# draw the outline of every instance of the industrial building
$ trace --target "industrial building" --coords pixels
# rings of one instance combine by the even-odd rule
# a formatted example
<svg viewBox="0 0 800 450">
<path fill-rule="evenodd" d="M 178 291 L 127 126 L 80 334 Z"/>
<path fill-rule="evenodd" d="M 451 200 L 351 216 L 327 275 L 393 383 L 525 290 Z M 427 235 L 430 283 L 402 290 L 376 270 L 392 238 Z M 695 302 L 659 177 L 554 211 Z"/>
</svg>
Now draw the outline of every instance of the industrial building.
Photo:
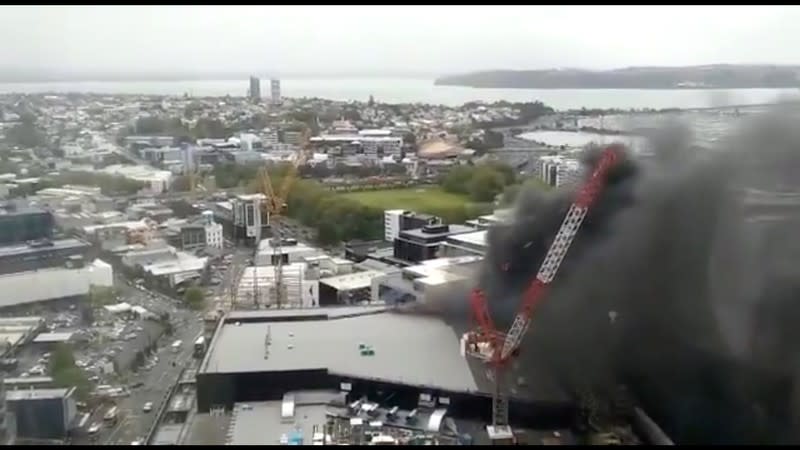
<svg viewBox="0 0 800 450">
<path fill-rule="evenodd" d="M 8 409 L 13 412 L 16 418 L 18 438 L 38 440 L 62 440 L 66 438 L 77 414 L 76 401 L 74 397 L 75 387 L 70 388 L 39 389 L 6 391 Z"/>
<path fill-rule="evenodd" d="M 237 312 L 229 313 L 220 323 L 197 375 L 198 411 L 205 412 L 222 407 L 232 409 L 237 402 L 278 401 L 288 392 L 320 389 L 339 390 L 341 383 L 347 383 L 350 398 L 391 395 L 391 404 L 407 410 L 415 409 L 421 394 L 448 398 L 451 414 L 487 420 L 491 410 L 491 384 L 483 367 L 466 358 L 460 332 L 437 318 L 394 313 L 383 307 L 337 307 L 331 308 Z M 545 420 L 568 421 L 575 409 L 547 371 L 536 375 L 536 383 L 516 385 L 512 406 L 514 420 L 529 423 Z"/>
<path fill-rule="evenodd" d="M 53 241 L 46 240 L 0 247 L 0 292 L 5 292 L 0 301 L 0 308 L 62 299 L 67 300 L 77 299 L 88 294 L 91 286 L 111 286 L 113 282 L 113 268 L 101 260 L 89 261 L 90 245 L 77 239 L 62 239 Z"/>
<path fill-rule="evenodd" d="M 186 281 L 200 278 L 208 265 L 208 258 L 195 256 L 189 253 L 179 251 L 163 242 L 155 240 L 150 246 L 135 250 L 129 251 L 122 256 L 121 261 L 124 266 L 133 270 L 140 270 L 150 285 L 167 289 L 174 288 Z"/>
</svg>

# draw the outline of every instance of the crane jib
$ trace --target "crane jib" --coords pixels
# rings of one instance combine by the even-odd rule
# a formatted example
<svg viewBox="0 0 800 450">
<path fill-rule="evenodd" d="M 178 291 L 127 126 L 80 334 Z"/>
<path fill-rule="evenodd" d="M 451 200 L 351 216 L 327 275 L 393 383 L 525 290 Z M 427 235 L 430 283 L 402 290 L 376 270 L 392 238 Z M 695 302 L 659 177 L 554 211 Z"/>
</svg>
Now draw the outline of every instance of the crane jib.
<svg viewBox="0 0 800 450">
<path fill-rule="evenodd" d="M 479 333 L 490 338 L 495 350 L 491 359 L 497 365 L 505 363 L 519 347 L 529 327 L 534 310 L 544 297 L 550 284 L 554 279 L 589 210 L 604 187 L 607 173 L 617 161 L 616 147 L 608 147 L 604 151 L 593 172 L 577 194 L 550 246 L 535 277 L 523 294 L 522 302 L 507 334 L 503 337 L 498 333 L 490 316 L 486 297 L 480 289 L 473 290 L 471 297 L 471 305 L 474 317 L 479 329 Z"/>
</svg>

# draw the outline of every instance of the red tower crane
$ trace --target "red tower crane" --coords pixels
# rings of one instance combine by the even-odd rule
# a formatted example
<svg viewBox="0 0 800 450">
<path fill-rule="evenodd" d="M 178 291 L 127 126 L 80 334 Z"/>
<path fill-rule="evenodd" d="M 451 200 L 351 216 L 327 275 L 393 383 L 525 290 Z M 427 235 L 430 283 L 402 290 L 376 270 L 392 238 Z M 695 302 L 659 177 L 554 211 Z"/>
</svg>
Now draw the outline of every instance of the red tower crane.
<svg viewBox="0 0 800 450">
<path fill-rule="evenodd" d="M 605 186 L 607 173 L 615 164 L 618 158 L 617 147 L 611 146 L 604 150 L 589 179 L 581 186 L 540 266 L 538 273 L 524 292 L 521 305 L 508 331 L 505 335 L 498 332 L 490 315 L 486 297 L 480 288 L 476 288 L 472 291 L 470 300 L 472 311 L 477 328 L 468 334 L 466 347 L 469 355 L 478 358 L 487 363 L 493 368 L 494 381 L 492 425 L 486 428 L 493 442 L 514 441 L 513 433 L 509 424 L 508 400 L 505 380 L 507 367 L 512 357 L 516 355 L 522 341 L 530 325 L 533 313 L 546 294 L 585 217 Z"/>
</svg>

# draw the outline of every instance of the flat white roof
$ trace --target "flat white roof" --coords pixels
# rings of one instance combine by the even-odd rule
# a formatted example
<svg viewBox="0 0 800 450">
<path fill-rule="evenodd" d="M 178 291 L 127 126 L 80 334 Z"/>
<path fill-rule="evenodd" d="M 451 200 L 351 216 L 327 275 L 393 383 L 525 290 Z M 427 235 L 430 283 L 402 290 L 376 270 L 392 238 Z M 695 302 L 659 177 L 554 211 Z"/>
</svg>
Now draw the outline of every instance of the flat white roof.
<svg viewBox="0 0 800 450">
<path fill-rule="evenodd" d="M 482 247 L 487 246 L 487 230 L 476 231 L 476 232 L 460 234 L 455 235 L 448 238 L 449 241 L 460 242 L 472 245 Z"/>
<path fill-rule="evenodd" d="M 42 333 L 37 336 L 33 341 L 35 343 L 50 343 L 65 342 L 69 341 L 72 337 L 74 333 L 72 332 L 53 332 L 51 333 Z"/>
<path fill-rule="evenodd" d="M 99 230 L 106 229 L 121 228 L 125 228 L 129 230 L 134 230 L 138 229 L 149 228 L 145 220 L 140 220 L 138 221 L 131 221 L 117 222 L 106 224 L 91 225 L 83 227 L 84 233 L 91 234 Z"/>
<path fill-rule="evenodd" d="M 182 273 L 192 271 L 201 271 L 205 266 L 208 258 L 199 258 L 191 255 L 178 252 L 178 258 L 168 261 L 158 262 L 144 266 L 144 270 L 155 276 Z"/>
<path fill-rule="evenodd" d="M 295 245 L 281 245 L 281 251 L 283 254 L 287 254 L 305 252 L 318 252 L 322 255 L 322 250 L 314 247 L 309 246 L 300 242 Z M 259 244 L 259 255 L 264 254 L 271 254 L 273 251 L 272 239 L 263 239 Z"/>
<path fill-rule="evenodd" d="M 134 179 L 159 180 L 170 180 L 173 174 L 169 171 L 156 169 L 148 166 L 136 165 L 111 165 L 101 170 L 108 174 L 124 176 L 125 177 Z"/>
<path fill-rule="evenodd" d="M 264 194 L 258 193 L 254 193 L 256 194 L 241 194 L 236 196 L 236 199 L 244 201 L 248 201 L 257 199 L 260 200 L 265 200 L 266 196 Z M 219 203 L 223 203 L 225 202 L 221 202 Z"/>
<path fill-rule="evenodd" d="M 363 288 L 371 286 L 371 280 L 376 277 L 384 275 L 386 274 L 384 272 L 373 270 L 366 271 L 341 275 L 320 279 L 319 281 L 340 291 L 344 291 Z"/>
</svg>

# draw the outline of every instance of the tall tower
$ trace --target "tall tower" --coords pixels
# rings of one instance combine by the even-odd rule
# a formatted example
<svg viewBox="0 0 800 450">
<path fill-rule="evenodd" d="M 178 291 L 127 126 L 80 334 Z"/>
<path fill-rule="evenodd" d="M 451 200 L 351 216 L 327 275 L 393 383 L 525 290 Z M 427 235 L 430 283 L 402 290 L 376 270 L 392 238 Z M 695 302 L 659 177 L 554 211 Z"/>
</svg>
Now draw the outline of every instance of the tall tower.
<svg viewBox="0 0 800 450">
<path fill-rule="evenodd" d="M 280 79 L 270 79 L 271 95 L 271 103 L 274 105 L 280 105 L 282 102 L 281 96 Z"/>
<path fill-rule="evenodd" d="M 251 101 L 256 102 L 260 102 L 260 79 L 252 75 L 250 78 L 249 98 L 250 96 Z"/>
</svg>

